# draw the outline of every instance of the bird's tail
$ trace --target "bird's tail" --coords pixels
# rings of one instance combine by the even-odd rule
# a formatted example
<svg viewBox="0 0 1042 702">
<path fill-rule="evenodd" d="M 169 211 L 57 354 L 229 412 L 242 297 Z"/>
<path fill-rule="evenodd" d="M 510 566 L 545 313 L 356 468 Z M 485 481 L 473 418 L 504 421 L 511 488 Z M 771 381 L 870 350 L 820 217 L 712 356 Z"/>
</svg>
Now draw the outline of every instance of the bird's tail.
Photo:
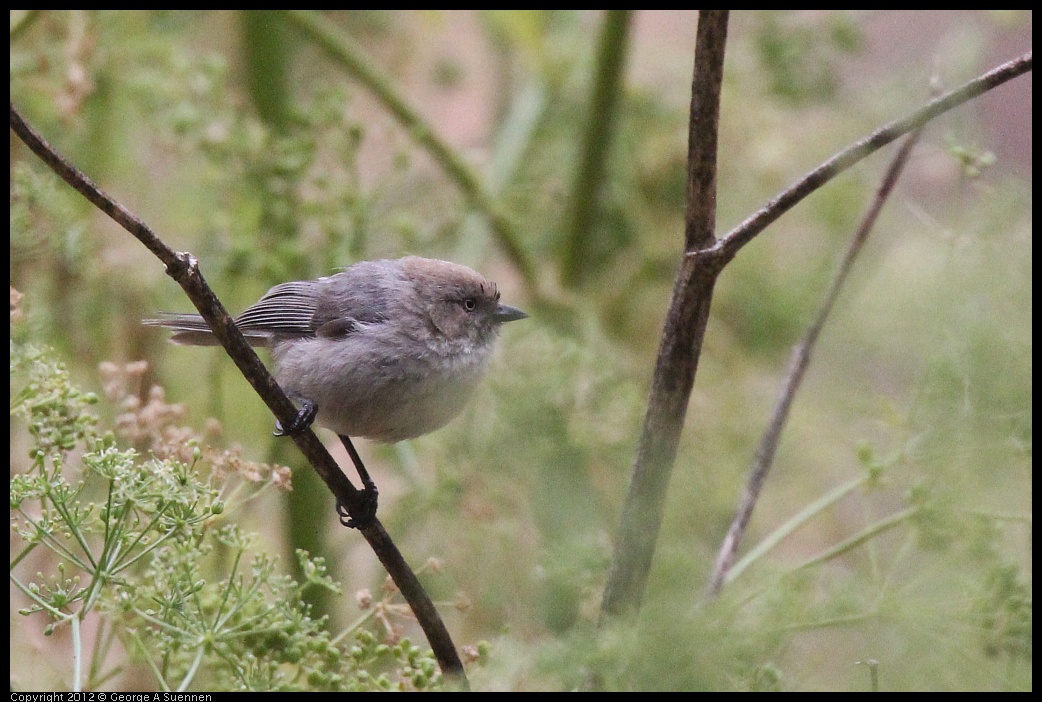
<svg viewBox="0 0 1042 702">
<path fill-rule="evenodd" d="M 169 328 L 175 332 L 169 341 L 181 345 L 206 346 L 214 346 L 221 345 L 213 335 L 209 326 L 201 315 L 186 313 L 159 313 L 161 317 L 142 320 L 142 324 L 149 326 L 155 326 Z M 269 334 L 256 331 L 246 330 L 240 327 L 251 346 L 258 347 L 267 345 Z"/>
</svg>

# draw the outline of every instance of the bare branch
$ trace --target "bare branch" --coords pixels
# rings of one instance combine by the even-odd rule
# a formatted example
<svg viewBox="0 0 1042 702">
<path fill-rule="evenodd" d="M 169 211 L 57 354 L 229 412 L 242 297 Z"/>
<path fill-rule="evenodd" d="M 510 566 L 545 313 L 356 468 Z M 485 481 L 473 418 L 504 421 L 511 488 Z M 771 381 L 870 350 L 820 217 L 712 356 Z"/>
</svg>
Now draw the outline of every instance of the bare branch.
<svg viewBox="0 0 1042 702">
<path fill-rule="evenodd" d="M 922 126 L 935 117 L 1033 68 L 1030 52 L 934 100 L 917 111 L 878 130 L 833 157 L 765 205 L 719 241 L 714 238 L 717 120 L 727 20 L 726 11 L 701 11 L 699 17 L 690 123 L 688 208 L 685 223 L 685 255 L 678 272 L 658 354 L 650 398 L 602 604 L 602 619 L 640 606 L 661 523 L 664 502 L 704 338 L 713 288 L 718 274 L 746 243 L 810 193 L 875 150 Z"/>
<path fill-rule="evenodd" d="M 742 247 L 800 201 L 837 175 L 879 149 L 906 134 L 921 127 L 936 117 L 1012 79 L 1032 70 L 1032 51 L 996 68 L 933 100 L 906 117 L 893 121 L 853 144 L 816 168 L 771 200 L 722 238 L 716 247 L 727 261 L 733 258 Z"/>
<path fill-rule="evenodd" d="M 603 618 L 639 608 L 657 541 L 666 493 L 695 376 L 708 317 L 713 288 L 720 269 L 719 259 L 712 256 L 684 256 L 677 276 L 657 358 L 649 402 L 601 608 Z M 700 11 L 698 24 L 689 137 L 689 177 L 685 245 L 688 252 L 714 243 L 717 129 L 728 16 L 727 11 Z"/>
<path fill-rule="evenodd" d="M 722 544 L 715 563 L 708 590 L 710 596 L 718 594 L 727 579 L 750 518 L 771 466 L 796 393 L 801 383 L 818 337 L 859 253 L 863 246 L 921 134 L 922 126 L 909 135 L 892 161 L 874 198 L 852 238 L 832 284 L 825 294 L 820 308 L 804 337 L 793 349 L 788 372 L 773 414 L 757 451 L 747 486 L 728 532 Z"/>
</svg>

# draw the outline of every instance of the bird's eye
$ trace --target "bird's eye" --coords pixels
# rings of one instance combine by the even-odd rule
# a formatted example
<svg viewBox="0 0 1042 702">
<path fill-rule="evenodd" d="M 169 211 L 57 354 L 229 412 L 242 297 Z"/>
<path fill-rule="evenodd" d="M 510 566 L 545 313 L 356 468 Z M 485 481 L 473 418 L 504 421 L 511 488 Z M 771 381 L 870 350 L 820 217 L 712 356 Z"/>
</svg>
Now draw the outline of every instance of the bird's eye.
<svg viewBox="0 0 1042 702">
<path fill-rule="evenodd" d="M 476 308 L 476 300 L 473 298 L 467 298 L 463 300 L 463 305 L 466 310 L 471 311 Z"/>
</svg>

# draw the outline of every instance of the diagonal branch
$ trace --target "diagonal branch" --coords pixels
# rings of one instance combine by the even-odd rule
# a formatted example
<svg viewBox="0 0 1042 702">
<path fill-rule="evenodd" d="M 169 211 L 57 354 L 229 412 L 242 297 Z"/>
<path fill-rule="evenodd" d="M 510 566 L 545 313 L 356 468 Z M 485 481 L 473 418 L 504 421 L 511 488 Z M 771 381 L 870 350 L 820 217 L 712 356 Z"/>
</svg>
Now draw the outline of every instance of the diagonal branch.
<svg viewBox="0 0 1042 702">
<path fill-rule="evenodd" d="M 771 466 L 796 393 L 800 386 L 818 337 L 863 246 L 921 134 L 922 126 L 910 134 L 894 157 L 866 213 L 852 238 L 832 284 L 824 296 L 822 305 L 803 338 L 793 349 L 788 373 L 771 419 L 756 453 L 750 477 L 731 525 L 718 554 L 710 581 L 709 594 L 716 596 L 728 580 L 741 541 Z"/>
<path fill-rule="evenodd" d="M 191 254 L 174 252 L 137 216 L 107 194 L 52 147 L 27 122 L 11 102 L 10 126 L 17 136 L 58 175 L 152 251 L 166 267 L 167 274 L 179 283 L 245 377 L 284 426 L 290 426 L 298 411 L 248 344 L 219 300 L 203 278 L 196 260 Z M 380 522 L 374 517 L 367 525 L 359 529 L 406 599 L 425 633 L 444 674 L 466 688 L 467 683 L 462 664 L 447 630 L 431 600 Z M 360 491 L 352 485 L 311 429 L 291 435 L 293 440 L 342 505 L 355 514 L 363 506 Z"/>
<path fill-rule="evenodd" d="M 998 86 L 1032 70 L 1033 52 L 1027 53 L 1000 66 L 931 101 L 906 117 L 891 122 L 851 145 L 816 168 L 771 200 L 722 238 L 715 248 L 727 260 L 733 258 L 742 247 L 800 201 L 839 174 L 874 152 L 904 135 L 919 128 L 940 115 Z"/>
</svg>

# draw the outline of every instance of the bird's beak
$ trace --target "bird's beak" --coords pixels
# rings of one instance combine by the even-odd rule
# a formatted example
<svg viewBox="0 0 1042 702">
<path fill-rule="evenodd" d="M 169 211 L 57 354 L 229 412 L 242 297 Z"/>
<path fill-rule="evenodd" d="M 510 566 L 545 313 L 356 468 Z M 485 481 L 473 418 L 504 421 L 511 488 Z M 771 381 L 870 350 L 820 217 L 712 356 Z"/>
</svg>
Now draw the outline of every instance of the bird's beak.
<svg viewBox="0 0 1042 702">
<path fill-rule="evenodd" d="M 526 313 L 517 308 L 501 304 L 498 304 L 493 314 L 494 321 L 498 323 L 503 323 L 523 319 L 529 317 Z"/>
</svg>

